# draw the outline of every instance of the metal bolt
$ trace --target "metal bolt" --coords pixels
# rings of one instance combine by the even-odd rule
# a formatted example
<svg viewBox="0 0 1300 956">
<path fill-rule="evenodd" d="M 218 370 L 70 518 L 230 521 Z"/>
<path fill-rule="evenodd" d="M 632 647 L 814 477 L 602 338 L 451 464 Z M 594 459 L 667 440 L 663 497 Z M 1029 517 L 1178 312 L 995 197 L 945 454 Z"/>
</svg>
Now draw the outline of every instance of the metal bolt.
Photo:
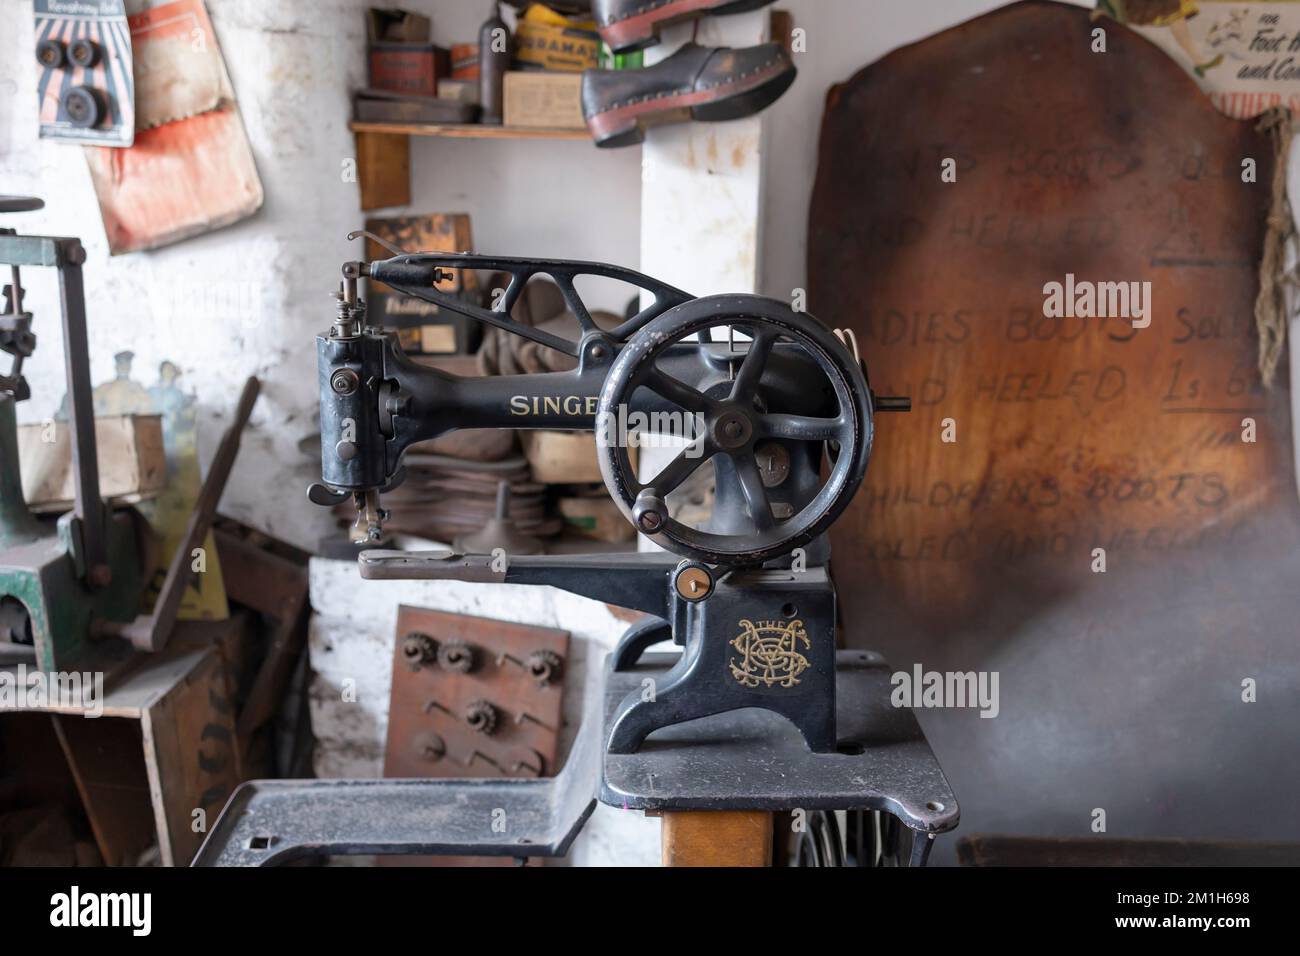
<svg viewBox="0 0 1300 956">
<path fill-rule="evenodd" d="M 686 565 L 678 571 L 674 580 L 674 586 L 679 596 L 684 600 L 693 602 L 703 600 L 713 591 L 713 579 L 707 570 L 697 565 Z"/>
<path fill-rule="evenodd" d="M 667 516 L 667 508 L 665 503 L 657 494 L 655 489 L 646 487 L 638 494 L 632 509 L 632 517 L 635 524 L 639 529 L 648 533 L 653 533 L 661 529 L 665 523 Z"/>
<path fill-rule="evenodd" d="M 356 391 L 360 383 L 357 373 L 351 369 L 343 368 L 332 373 L 330 382 L 332 390 L 336 393 L 342 395 L 351 395 Z"/>
<path fill-rule="evenodd" d="M 528 671 L 540 687 L 545 687 L 558 677 L 562 664 L 560 656 L 554 652 L 544 649 L 535 651 L 530 654 L 526 662 L 526 667 Z"/>
<path fill-rule="evenodd" d="M 474 730 L 487 736 L 492 735 L 496 729 L 498 718 L 497 708 L 490 702 L 484 699 L 476 699 L 467 705 L 464 712 L 464 718 L 467 724 Z"/>
<path fill-rule="evenodd" d="M 468 673 L 473 670 L 476 662 L 476 656 L 472 646 L 463 641 L 456 640 L 446 642 L 440 645 L 437 652 L 438 662 L 441 667 L 450 671 L 461 673 Z"/>
<path fill-rule="evenodd" d="M 404 637 L 401 649 L 402 655 L 412 670 L 419 670 L 421 666 L 437 659 L 437 642 L 427 634 L 419 632 L 412 632 Z"/>
<path fill-rule="evenodd" d="M 421 758 L 431 763 L 436 763 L 446 755 L 446 743 L 439 735 L 430 732 L 417 743 L 418 751 Z"/>
</svg>

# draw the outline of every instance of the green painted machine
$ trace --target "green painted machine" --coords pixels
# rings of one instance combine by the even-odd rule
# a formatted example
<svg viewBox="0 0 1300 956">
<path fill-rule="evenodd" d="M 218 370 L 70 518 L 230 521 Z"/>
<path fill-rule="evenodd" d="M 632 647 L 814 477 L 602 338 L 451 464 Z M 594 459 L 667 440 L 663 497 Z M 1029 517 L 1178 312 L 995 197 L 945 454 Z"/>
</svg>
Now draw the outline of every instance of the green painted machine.
<svg viewBox="0 0 1300 956">
<path fill-rule="evenodd" d="M 5 658 L 31 661 L 42 671 L 107 670 L 131 652 L 130 642 L 111 637 L 114 630 L 133 621 L 139 613 L 149 532 L 147 524 L 134 509 L 110 510 L 100 498 L 81 267 L 86 254 L 78 239 L 18 235 L 14 229 L 0 228 L 0 267 L 8 266 L 11 280 L 4 290 L 5 306 L 0 318 L 0 350 L 12 357 L 10 371 L 0 374 L 0 650 Z M 23 310 L 22 267 L 54 269 L 60 290 L 72 463 L 76 488 L 74 509 L 53 521 L 32 515 L 22 495 L 15 406 L 31 395 L 21 367 L 36 345 L 31 314 Z M 0 214 L 40 209 L 41 200 L 0 196 Z"/>
</svg>

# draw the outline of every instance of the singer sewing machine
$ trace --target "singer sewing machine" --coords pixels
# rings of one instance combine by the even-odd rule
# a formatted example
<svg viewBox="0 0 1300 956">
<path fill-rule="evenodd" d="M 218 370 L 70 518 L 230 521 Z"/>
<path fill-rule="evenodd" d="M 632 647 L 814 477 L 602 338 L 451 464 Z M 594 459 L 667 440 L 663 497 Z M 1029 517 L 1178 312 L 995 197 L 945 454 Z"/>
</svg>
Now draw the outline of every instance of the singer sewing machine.
<svg viewBox="0 0 1300 956">
<path fill-rule="evenodd" d="M 835 809 L 849 811 L 860 865 L 925 862 L 933 836 L 957 825 L 957 803 L 910 711 L 890 706 L 890 671 L 878 654 L 837 648 L 837 617 L 826 532 L 861 485 L 871 452 L 875 413 L 908 410 L 910 400 L 873 395 L 853 344 L 785 303 L 752 295 L 693 296 L 644 275 L 608 264 L 470 255 L 399 254 L 387 260 L 345 263 L 336 318 L 317 339 L 323 479 L 308 494 L 321 506 L 355 501 L 354 542 L 382 540 L 382 493 L 403 481 L 402 455 L 411 444 L 462 428 L 591 430 L 606 489 L 629 522 L 663 550 L 620 555 L 522 555 L 362 550 L 359 573 L 367 579 L 437 579 L 551 586 L 651 615 L 628 631 L 606 665 L 603 699 L 591 701 L 567 764 L 555 779 L 488 781 L 279 781 L 248 785 L 236 794 L 196 862 L 255 865 L 313 852 L 445 853 L 526 856 L 563 855 L 598 799 L 618 807 L 668 813 L 700 810 L 799 811 L 817 815 L 804 842 L 807 861 L 836 861 Z M 465 379 L 418 365 L 404 355 L 394 333 L 369 326 L 357 283 L 366 278 L 557 350 L 577 362 L 573 371 Z M 511 313 L 527 282 L 542 274 L 556 281 L 581 330 L 572 341 L 516 321 Z M 575 284 L 583 275 L 619 280 L 643 290 L 643 310 L 610 329 L 596 323 Z M 438 290 L 439 283 L 458 268 L 505 272 L 512 278 L 494 309 L 480 308 Z M 698 469 L 712 467 L 716 497 L 708 521 L 690 525 L 673 517 L 672 497 Z M 432 825 L 432 811 L 452 799 L 513 808 L 526 833 L 493 834 L 472 811 Z M 638 473 L 630 451 L 649 431 L 670 432 L 679 443 L 654 474 Z M 648 647 L 671 638 L 682 653 L 646 655 Z"/>
</svg>

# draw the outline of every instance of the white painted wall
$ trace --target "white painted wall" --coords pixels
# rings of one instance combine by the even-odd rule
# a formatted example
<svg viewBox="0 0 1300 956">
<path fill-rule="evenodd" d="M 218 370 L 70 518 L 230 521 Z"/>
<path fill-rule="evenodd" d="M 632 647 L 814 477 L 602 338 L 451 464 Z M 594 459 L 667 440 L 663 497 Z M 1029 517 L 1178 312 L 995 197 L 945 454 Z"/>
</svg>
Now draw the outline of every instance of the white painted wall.
<svg viewBox="0 0 1300 956">
<path fill-rule="evenodd" d="M 642 151 L 641 226 L 640 268 L 646 273 L 693 294 L 750 293 L 759 291 L 759 235 L 763 204 L 762 169 L 766 143 L 763 133 L 766 117 L 761 114 L 729 122 L 676 124 L 649 129 Z M 770 35 L 766 10 L 747 14 L 710 18 L 669 29 L 660 44 L 646 51 L 646 63 L 661 61 L 694 36 L 699 45 L 747 47 L 766 41 Z"/>
<path fill-rule="evenodd" d="M 208 0 L 208 6 L 234 85 L 267 197 L 257 216 L 226 229 L 160 250 L 110 258 L 81 149 L 38 140 L 31 0 L 0 0 L 0 193 L 42 196 L 48 205 L 40 212 L 5 217 L 5 225 L 31 233 L 80 236 L 89 253 L 85 269 L 93 379 L 97 383 L 112 377 L 114 352 L 135 351 L 134 377 L 150 386 L 160 362 L 168 358 L 183 369 L 182 385 L 199 396 L 201 452 L 210 456 L 248 373 L 263 378 L 263 391 L 221 507 L 224 512 L 302 546 L 311 547 L 332 525 L 325 511 L 305 501 L 305 488 L 320 472 L 296 447 L 316 427 L 317 401 L 313 336 L 329 322 L 340 263 L 360 250 L 343 237 L 361 223 L 356 184 L 343 182 L 342 165 L 355 151 L 349 130 L 350 90 L 364 83 L 364 19 L 368 0 Z M 412 152 L 414 195 L 408 212 L 469 211 L 478 249 L 506 254 L 567 256 L 636 263 L 639 232 L 639 150 L 598 154 L 583 142 L 463 142 L 416 140 Z M 54 413 L 64 391 L 56 290 L 52 277 L 31 269 L 27 305 L 37 315 L 38 351 L 28 367 L 34 398 L 19 407 L 20 421 L 38 421 Z M 488 7 L 477 0 L 410 0 L 407 6 L 432 13 L 436 38 L 442 42 L 474 38 Z"/>
</svg>

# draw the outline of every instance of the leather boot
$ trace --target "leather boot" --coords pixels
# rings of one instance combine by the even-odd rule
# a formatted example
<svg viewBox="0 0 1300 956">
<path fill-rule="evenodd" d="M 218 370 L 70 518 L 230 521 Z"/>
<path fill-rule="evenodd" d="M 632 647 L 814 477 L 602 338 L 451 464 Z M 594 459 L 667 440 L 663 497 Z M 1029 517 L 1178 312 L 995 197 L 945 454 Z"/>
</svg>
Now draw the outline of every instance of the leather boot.
<svg viewBox="0 0 1300 956">
<path fill-rule="evenodd" d="M 661 29 L 672 24 L 708 15 L 723 15 L 751 11 L 768 4 L 772 0 L 593 0 L 593 12 L 601 38 L 617 53 L 637 50 L 657 43 Z"/>
<path fill-rule="evenodd" d="M 703 47 L 690 42 L 662 62 L 641 70 L 585 71 L 582 81 L 583 115 L 598 147 L 617 147 L 643 142 L 645 127 L 673 122 L 731 120 L 755 114 L 774 102 L 792 84 L 797 72 L 788 52 L 778 43 L 773 42 L 742 49 Z"/>
</svg>

